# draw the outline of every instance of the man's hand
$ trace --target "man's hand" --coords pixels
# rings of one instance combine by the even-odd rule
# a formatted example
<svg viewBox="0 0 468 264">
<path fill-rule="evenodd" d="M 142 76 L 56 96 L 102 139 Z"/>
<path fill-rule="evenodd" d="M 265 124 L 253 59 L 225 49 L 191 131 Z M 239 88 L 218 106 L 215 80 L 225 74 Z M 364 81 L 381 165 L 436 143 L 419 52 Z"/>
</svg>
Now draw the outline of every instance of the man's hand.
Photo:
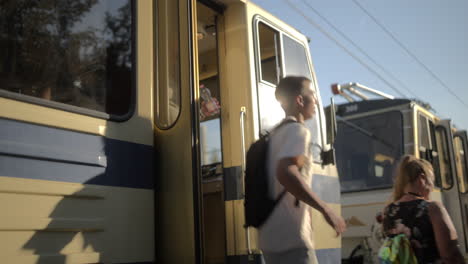
<svg viewBox="0 0 468 264">
<path fill-rule="evenodd" d="M 344 232 L 345 232 L 346 229 L 346 225 L 344 219 L 340 216 L 336 214 L 335 213 L 334 211 L 327 207 L 322 213 L 324 217 L 327 222 L 336 232 L 337 236 L 338 236 Z"/>
<path fill-rule="evenodd" d="M 299 171 L 299 170 L 303 165 L 305 158 L 304 156 L 298 156 L 296 157 L 280 159 L 277 170 L 277 177 L 279 182 L 283 185 L 285 189 L 293 195 L 299 200 L 302 201 L 312 207 L 321 212 L 325 218 L 328 224 L 334 228 L 338 236 L 346 230 L 346 225 L 344 219 L 333 212 L 311 189 L 309 185 L 305 183 Z"/>
</svg>

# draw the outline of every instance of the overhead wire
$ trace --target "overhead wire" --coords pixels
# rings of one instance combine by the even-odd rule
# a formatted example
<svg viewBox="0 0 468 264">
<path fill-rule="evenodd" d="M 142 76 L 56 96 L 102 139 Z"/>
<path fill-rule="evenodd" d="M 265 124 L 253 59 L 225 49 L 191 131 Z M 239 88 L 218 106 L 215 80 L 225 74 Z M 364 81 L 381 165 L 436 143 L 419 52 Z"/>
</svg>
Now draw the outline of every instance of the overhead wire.
<svg viewBox="0 0 468 264">
<path fill-rule="evenodd" d="M 386 33 L 413 59 L 423 68 L 443 87 L 453 96 L 461 103 L 466 107 L 468 108 L 468 104 L 464 101 L 441 79 L 426 65 L 412 52 L 392 33 L 366 9 L 356 0 L 351 0 L 367 15 Z"/>
<path fill-rule="evenodd" d="M 318 16 L 329 26 L 335 30 L 338 34 L 349 42 L 370 61 L 376 65 L 380 70 L 389 76 L 408 92 L 415 98 L 419 97 L 410 90 L 404 83 L 393 74 L 374 59 L 365 51 L 354 41 L 338 28 L 331 22 L 319 12 L 309 3 L 305 0 L 302 0 L 305 5 L 309 8 Z"/>
<path fill-rule="evenodd" d="M 389 87 L 402 97 L 406 96 L 396 87 L 388 81 L 380 74 L 358 57 L 354 54 L 335 38 L 324 29 L 317 23 L 308 16 L 300 9 L 295 6 L 290 0 L 285 0 L 288 6 L 289 6 L 302 16 L 307 22 L 319 30 L 323 34 L 332 41 L 350 56 L 369 71 L 372 73 Z"/>
</svg>

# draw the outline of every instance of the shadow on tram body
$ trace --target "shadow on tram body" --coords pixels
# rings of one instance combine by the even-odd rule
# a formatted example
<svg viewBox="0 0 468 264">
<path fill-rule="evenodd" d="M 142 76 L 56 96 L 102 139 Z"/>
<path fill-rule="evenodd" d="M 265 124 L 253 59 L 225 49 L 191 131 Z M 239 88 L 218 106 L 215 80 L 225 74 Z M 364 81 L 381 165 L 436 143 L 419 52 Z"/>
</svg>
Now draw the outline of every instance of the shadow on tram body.
<svg viewBox="0 0 468 264">
<path fill-rule="evenodd" d="M 78 263 L 143 263 L 154 260 L 154 151 L 152 146 L 127 142 L 94 135 L 25 123 L 11 120 L 0 119 L 1 132 L 0 139 L 24 147 L 16 149 L 16 153 L 0 153 L 0 175 L 9 175 L 7 179 L 18 178 L 20 188 L 25 185 L 27 192 L 14 193 L 11 201 L 19 201 L 17 209 L 12 214 L 30 227 L 23 227 L 15 232 L 15 240 L 20 237 L 26 239 L 30 236 L 17 257 L 29 259 L 39 264 L 64 263 L 72 261 Z"/>
</svg>

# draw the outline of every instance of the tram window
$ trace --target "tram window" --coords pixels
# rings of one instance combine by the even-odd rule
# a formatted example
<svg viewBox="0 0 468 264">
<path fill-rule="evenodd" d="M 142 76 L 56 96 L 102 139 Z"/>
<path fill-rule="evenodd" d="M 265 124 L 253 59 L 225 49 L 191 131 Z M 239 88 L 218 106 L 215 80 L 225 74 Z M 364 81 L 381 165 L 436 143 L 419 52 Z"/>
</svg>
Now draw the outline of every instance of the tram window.
<svg viewBox="0 0 468 264">
<path fill-rule="evenodd" d="M 284 112 L 280 105 L 276 100 L 274 93 L 274 87 L 278 82 L 281 72 L 285 72 L 285 75 L 301 75 L 307 77 L 312 80 L 312 77 L 308 60 L 306 48 L 298 42 L 285 34 L 275 30 L 260 21 L 258 24 L 258 31 L 260 51 L 261 81 L 258 86 L 258 93 L 260 113 L 260 129 L 261 133 L 268 131 L 284 118 Z M 322 163 L 321 154 L 323 148 L 319 106 L 317 104 L 314 118 L 307 121 L 305 125 L 310 130 L 312 135 L 310 149 L 315 163 Z M 284 58 L 284 64 L 285 68 L 282 71 L 280 65 L 281 58 Z M 283 50 L 283 56 L 280 55 L 280 50 Z M 314 82 L 312 82 L 311 86 L 314 86 Z M 311 88 L 315 91 L 315 86 Z M 280 33 L 282 39 L 280 42 Z"/>
<path fill-rule="evenodd" d="M 202 165 L 206 165 L 213 164 L 221 162 L 221 137 L 220 133 L 221 129 L 220 124 L 220 119 L 216 118 L 211 120 L 202 122 L 200 125 L 201 143 L 201 161 Z"/>
<path fill-rule="evenodd" d="M 166 129 L 172 126 L 176 121 L 180 113 L 181 96 L 180 77 L 180 57 L 179 34 L 179 1 L 164 0 L 162 1 L 156 1 L 157 17 L 157 56 L 157 80 L 158 86 L 156 90 L 156 102 L 155 111 L 156 123 L 161 129 Z"/>
<path fill-rule="evenodd" d="M 200 134 L 201 156 L 201 164 L 207 168 L 216 168 L 211 165 L 216 165 L 222 161 L 221 146 L 221 142 L 220 101 L 216 98 L 219 98 L 220 90 L 218 84 L 218 76 L 214 76 L 200 81 L 200 110 Z"/>
<path fill-rule="evenodd" d="M 340 183 L 342 192 L 349 192 L 391 187 L 393 174 L 398 161 L 403 153 L 402 114 L 397 111 L 393 111 L 380 114 L 371 115 L 359 118 L 338 122 L 338 131 L 335 143 L 337 166 L 340 178 Z"/>
<path fill-rule="evenodd" d="M 468 192 L 468 169 L 465 155 L 466 155 L 464 146 L 461 137 L 455 135 L 454 139 L 454 143 L 457 167 L 457 173 L 459 180 L 459 188 L 461 193 L 465 193 Z"/>
<path fill-rule="evenodd" d="M 418 132 L 419 144 L 426 149 L 432 149 L 430 138 L 429 129 L 428 120 L 425 116 L 421 115 L 419 115 L 418 118 Z"/>
<path fill-rule="evenodd" d="M 105 1 L 16 1 L 8 0 L 0 2 L 0 91 L 2 95 L 17 99 L 64 109 L 74 109 L 66 105 L 81 107 L 106 113 L 116 116 L 123 116 L 129 112 L 134 85 L 133 76 L 134 66 L 132 41 L 133 37 L 132 1 L 125 0 Z"/>
<path fill-rule="evenodd" d="M 438 147 L 436 143 L 437 142 L 436 137 L 435 126 L 433 122 L 429 120 L 428 122 L 429 124 L 431 143 L 432 141 L 432 150 L 433 156 L 431 161 L 434 171 L 435 181 L 434 183 L 437 188 L 442 188 L 442 183 L 440 167 L 438 155 L 439 155 L 439 152 Z"/>
<path fill-rule="evenodd" d="M 439 152 L 438 158 L 439 158 L 440 173 L 441 177 L 442 188 L 446 189 L 450 189 L 453 185 L 453 181 L 451 173 L 452 169 L 450 160 L 448 144 L 448 139 L 447 134 L 444 128 L 436 128 L 436 135 L 437 145 Z"/>
<path fill-rule="evenodd" d="M 280 75 L 279 52 L 279 33 L 275 30 L 268 26 L 260 22 L 258 25 L 258 30 L 260 51 L 261 73 L 261 78 L 262 80 L 275 85 L 278 83 Z"/>
<path fill-rule="evenodd" d="M 291 38 L 283 34 L 283 46 L 284 56 L 285 75 L 295 75 L 309 77 L 307 78 L 312 79 L 308 61 L 305 47 L 298 42 Z M 321 139 L 319 113 L 318 106 L 316 105 L 315 113 L 318 113 L 314 117 L 306 122 L 306 126 L 308 127 L 311 132 L 311 146 L 310 148 L 314 161 L 318 163 L 322 162 L 321 157 L 322 147 L 322 143 Z M 312 87 L 313 91 L 315 89 Z"/>
<path fill-rule="evenodd" d="M 314 162 L 319 163 L 323 162 L 322 161 L 321 152 L 322 154 L 322 145 L 320 129 L 320 124 L 318 116 L 318 114 L 315 114 L 314 117 L 310 119 L 305 121 L 305 126 L 310 130 L 311 138 L 311 143 L 309 148 L 313 158 Z M 319 113 L 316 105 L 316 108 L 315 113 L 318 113 Z"/>
<path fill-rule="evenodd" d="M 306 52 L 305 47 L 298 42 L 283 34 L 284 63 L 286 75 L 294 75 L 305 76 L 312 79 Z"/>
</svg>

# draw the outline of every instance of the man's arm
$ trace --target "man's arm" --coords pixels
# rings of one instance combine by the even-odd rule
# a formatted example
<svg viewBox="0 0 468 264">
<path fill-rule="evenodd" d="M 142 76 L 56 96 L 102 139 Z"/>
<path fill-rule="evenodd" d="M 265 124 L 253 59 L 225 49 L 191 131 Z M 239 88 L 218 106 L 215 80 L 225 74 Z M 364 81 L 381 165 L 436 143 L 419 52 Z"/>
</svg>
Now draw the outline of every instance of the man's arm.
<svg viewBox="0 0 468 264">
<path fill-rule="evenodd" d="M 338 235 L 345 231 L 346 225 L 342 217 L 337 215 L 328 207 L 326 203 L 321 200 L 311 189 L 305 182 L 302 177 L 299 170 L 304 165 L 305 157 L 302 155 L 300 156 L 280 159 L 278 163 L 276 176 L 279 182 L 284 186 L 285 190 L 300 200 L 322 213 L 329 225 L 334 228 Z"/>
</svg>

